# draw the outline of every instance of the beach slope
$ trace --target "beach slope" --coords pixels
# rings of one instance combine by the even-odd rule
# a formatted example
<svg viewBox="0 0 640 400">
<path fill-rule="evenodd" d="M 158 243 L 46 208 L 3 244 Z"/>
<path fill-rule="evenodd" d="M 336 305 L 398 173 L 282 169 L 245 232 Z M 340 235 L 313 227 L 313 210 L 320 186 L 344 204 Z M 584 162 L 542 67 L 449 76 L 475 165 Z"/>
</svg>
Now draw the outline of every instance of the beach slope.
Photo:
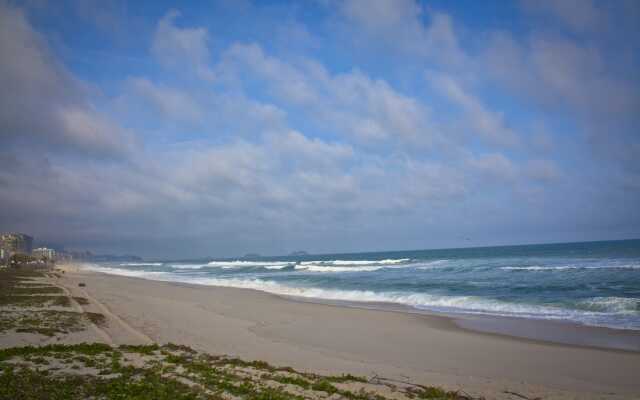
<svg viewBox="0 0 640 400">
<path fill-rule="evenodd" d="M 511 392 L 518 393 L 530 398 L 552 399 L 557 398 L 638 398 L 640 386 L 636 373 L 640 370 L 640 353 L 636 352 L 565 345 L 470 331 L 460 328 L 450 319 L 445 317 L 343 307 L 294 301 L 252 290 L 186 285 L 101 274 L 69 266 L 58 283 L 80 296 L 95 300 L 102 312 L 119 319 L 127 332 L 119 332 L 124 340 L 153 341 L 159 343 L 173 342 L 190 346 L 200 351 L 268 361 L 273 364 L 290 366 L 301 370 L 333 374 L 348 373 L 438 385 L 492 398 L 517 398 Z"/>
</svg>

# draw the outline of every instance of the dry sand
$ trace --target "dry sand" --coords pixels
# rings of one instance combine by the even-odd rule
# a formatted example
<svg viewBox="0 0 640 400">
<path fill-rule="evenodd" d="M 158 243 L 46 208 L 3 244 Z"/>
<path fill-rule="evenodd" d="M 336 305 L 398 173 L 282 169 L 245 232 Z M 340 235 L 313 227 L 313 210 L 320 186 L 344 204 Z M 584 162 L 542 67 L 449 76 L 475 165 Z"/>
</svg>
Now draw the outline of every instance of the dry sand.
<svg viewBox="0 0 640 400">
<path fill-rule="evenodd" d="M 68 266 L 64 275 L 55 283 L 69 289 L 73 295 L 91 299 L 91 310 L 106 314 L 110 322 L 104 330 L 109 340 L 96 336 L 96 340 L 116 343 L 174 342 L 215 354 L 228 354 L 249 360 L 258 359 L 307 371 L 332 374 L 347 373 L 396 379 L 463 390 L 471 394 L 501 399 L 522 398 L 506 392 L 515 392 L 532 399 L 605 399 L 640 398 L 640 352 L 601 349 L 557 344 L 470 331 L 460 328 L 447 317 L 411 314 L 389 311 L 369 310 L 299 302 L 252 290 L 187 285 L 100 274 Z M 79 282 L 85 282 L 87 287 L 78 287 Z"/>
</svg>

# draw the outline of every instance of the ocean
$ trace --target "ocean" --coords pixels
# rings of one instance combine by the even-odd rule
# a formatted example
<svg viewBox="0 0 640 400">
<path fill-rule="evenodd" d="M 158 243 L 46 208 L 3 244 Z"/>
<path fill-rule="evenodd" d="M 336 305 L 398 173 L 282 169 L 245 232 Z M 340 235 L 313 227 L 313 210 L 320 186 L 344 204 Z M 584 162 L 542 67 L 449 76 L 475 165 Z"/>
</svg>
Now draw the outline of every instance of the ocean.
<svg viewBox="0 0 640 400">
<path fill-rule="evenodd" d="M 158 280 L 206 285 L 256 289 L 281 295 L 320 301 L 340 302 L 370 306 L 394 305 L 419 312 L 500 316 L 534 319 L 569 321 L 580 324 L 640 331 L 640 240 L 614 241 L 410 251 L 402 251 L 274 257 L 257 257 L 253 259 L 216 259 L 129 263 L 97 263 L 86 266 L 100 272 Z"/>
</svg>

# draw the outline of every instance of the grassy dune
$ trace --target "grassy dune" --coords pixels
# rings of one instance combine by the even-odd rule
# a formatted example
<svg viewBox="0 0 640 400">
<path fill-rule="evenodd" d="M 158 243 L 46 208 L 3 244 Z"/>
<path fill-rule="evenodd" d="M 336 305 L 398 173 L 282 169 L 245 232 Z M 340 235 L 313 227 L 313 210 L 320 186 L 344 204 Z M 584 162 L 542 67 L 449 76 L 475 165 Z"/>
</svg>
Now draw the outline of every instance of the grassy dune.
<svg viewBox="0 0 640 400">
<path fill-rule="evenodd" d="M 469 399 L 457 392 L 447 392 L 438 388 L 403 383 L 399 384 L 349 375 L 335 376 L 324 376 L 296 371 L 287 367 L 275 367 L 263 361 L 245 361 L 238 359 L 199 353 L 187 347 L 172 344 L 111 347 L 104 344 L 81 344 L 11 348 L 0 351 L 0 399 L 28 398 L 33 399 L 84 399 L 88 398 L 113 399 L 237 399 L 267 400 L 290 399 L 294 400 L 315 399 L 383 400 L 388 399 Z"/>
</svg>

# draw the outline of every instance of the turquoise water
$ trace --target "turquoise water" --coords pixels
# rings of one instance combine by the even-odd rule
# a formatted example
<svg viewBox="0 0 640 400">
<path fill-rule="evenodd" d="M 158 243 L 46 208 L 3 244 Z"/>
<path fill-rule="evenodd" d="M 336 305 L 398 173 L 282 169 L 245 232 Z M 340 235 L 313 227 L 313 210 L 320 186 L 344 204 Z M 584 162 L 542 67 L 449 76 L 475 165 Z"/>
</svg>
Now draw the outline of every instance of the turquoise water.
<svg viewBox="0 0 640 400">
<path fill-rule="evenodd" d="M 103 272 L 158 280 L 255 289 L 283 295 L 334 301 L 392 303 L 432 312 L 495 315 L 537 319 L 565 320 L 588 325 L 640 330 L 640 240 L 435 250 L 404 251 L 346 254 L 312 255 L 301 257 L 276 257 L 247 260 L 214 259 L 141 263 L 101 263 L 89 267 Z"/>
</svg>

